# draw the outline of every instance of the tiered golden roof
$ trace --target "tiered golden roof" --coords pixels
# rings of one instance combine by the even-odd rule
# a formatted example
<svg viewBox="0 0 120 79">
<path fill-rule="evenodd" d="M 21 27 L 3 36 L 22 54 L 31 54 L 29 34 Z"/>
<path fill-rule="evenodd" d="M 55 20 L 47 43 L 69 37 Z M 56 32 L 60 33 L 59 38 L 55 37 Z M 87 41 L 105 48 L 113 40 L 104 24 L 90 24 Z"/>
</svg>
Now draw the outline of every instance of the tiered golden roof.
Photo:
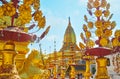
<svg viewBox="0 0 120 79">
<path fill-rule="evenodd" d="M 71 49 L 74 51 L 79 51 L 79 48 L 76 44 L 76 36 L 71 24 L 70 18 L 69 16 L 69 20 L 67 28 L 64 35 L 64 39 L 62 49 L 61 47 L 60 51 L 71 51 Z"/>
</svg>

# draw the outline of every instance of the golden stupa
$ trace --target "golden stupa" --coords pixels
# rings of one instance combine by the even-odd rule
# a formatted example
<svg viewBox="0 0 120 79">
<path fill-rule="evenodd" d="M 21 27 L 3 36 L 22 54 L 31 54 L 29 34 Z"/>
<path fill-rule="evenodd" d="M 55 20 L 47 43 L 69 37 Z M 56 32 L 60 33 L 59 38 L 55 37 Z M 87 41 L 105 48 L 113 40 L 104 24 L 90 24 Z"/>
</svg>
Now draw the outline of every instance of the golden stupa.
<svg viewBox="0 0 120 79">
<path fill-rule="evenodd" d="M 79 74 L 85 72 L 85 63 L 79 63 L 79 61 L 83 61 L 82 58 L 83 53 L 80 51 L 80 49 L 76 43 L 76 36 L 73 28 L 71 24 L 70 17 L 68 21 L 68 25 L 67 27 L 64 35 L 63 44 L 60 50 L 58 51 L 54 51 L 53 53 L 49 54 L 49 70 L 50 68 L 52 72 L 54 68 L 57 67 L 56 70 L 57 68 L 57 72 L 55 73 L 60 74 L 62 70 L 62 74 L 64 71 L 67 76 L 70 72 L 71 68 L 71 66 L 75 67 L 76 73 L 77 74 Z"/>
<path fill-rule="evenodd" d="M 70 18 L 69 16 L 69 20 L 68 25 L 65 32 L 64 36 L 63 45 L 61 49 L 59 50 L 63 52 L 64 50 L 64 52 L 67 51 L 72 51 L 70 50 L 75 51 L 79 51 L 80 50 L 76 43 L 76 36 L 71 24 Z"/>
</svg>

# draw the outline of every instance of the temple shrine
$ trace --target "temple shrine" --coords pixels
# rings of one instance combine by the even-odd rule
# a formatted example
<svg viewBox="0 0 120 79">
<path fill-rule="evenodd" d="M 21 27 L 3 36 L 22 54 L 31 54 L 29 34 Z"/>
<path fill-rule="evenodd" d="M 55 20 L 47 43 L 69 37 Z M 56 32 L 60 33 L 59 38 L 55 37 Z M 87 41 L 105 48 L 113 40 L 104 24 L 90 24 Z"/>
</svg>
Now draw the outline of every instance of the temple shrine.
<svg viewBox="0 0 120 79">
<path fill-rule="evenodd" d="M 69 75 L 71 69 L 70 65 L 71 66 L 75 67 L 75 71 L 73 71 L 77 73 L 75 74 L 83 74 L 84 71 L 85 73 L 85 62 L 86 61 L 82 60 L 82 56 L 83 54 L 80 50 L 80 49 L 76 43 L 76 36 L 71 24 L 70 19 L 69 17 L 68 24 L 68 25 L 65 32 L 64 37 L 63 44 L 60 50 L 61 51 L 56 52 L 58 51 L 52 52 L 54 53 L 49 54 L 51 60 L 51 64 L 49 65 L 55 64 L 56 61 L 56 65 L 61 67 L 57 67 L 58 71 L 59 72 L 55 72 L 59 74 L 60 74 L 60 70 L 63 69 L 64 69 L 64 72 L 68 74 L 65 75 Z"/>
</svg>

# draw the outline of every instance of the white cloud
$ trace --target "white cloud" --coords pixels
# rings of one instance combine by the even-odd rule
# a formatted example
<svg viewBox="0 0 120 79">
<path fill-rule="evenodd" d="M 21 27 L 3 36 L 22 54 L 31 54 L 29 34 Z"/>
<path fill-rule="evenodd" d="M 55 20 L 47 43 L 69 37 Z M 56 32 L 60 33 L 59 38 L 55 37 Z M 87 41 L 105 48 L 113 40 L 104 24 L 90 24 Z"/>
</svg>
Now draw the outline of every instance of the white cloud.
<svg viewBox="0 0 120 79">
<path fill-rule="evenodd" d="M 88 1 L 89 0 L 78 0 L 80 4 L 81 3 L 84 3 Z"/>
<path fill-rule="evenodd" d="M 66 23 L 67 23 L 65 19 L 57 16 L 52 15 L 48 15 L 47 20 L 47 24 L 51 25 L 53 27 L 59 27 L 57 26 L 63 27 L 62 26 L 62 25 L 66 25 Z M 61 25 L 61 26 L 60 26 L 60 25 Z"/>
<path fill-rule="evenodd" d="M 44 14 L 43 12 L 43 14 L 47 17 L 46 18 L 47 23 L 46 21 L 47 25 L 51 25 L 52 27 L 56 27 L 60 25 L 64 25 L 67 23 L 66 19 L 64 19 L 65 17 L 64 18 L 61 16 L 60 15 L 58 12 L 54 13 L 56 12 L 48 9 L 43 9 Z M 61 26 L 61 27 L 62 27 L 63 26 Z"/>
<path fill-rule="evenodd" d="M 78 0 L 78 4 L 81 6 L 85 6 L 88 0 Z"/>
<path fill-rule="evenodd" d="M 111 12 L 116 12 L 114 13 L 119 12 L 120 14 L 120 7 L 119 9 L 120 5 L 119 2 L 120 4 L 120 0 L 109 0 L 111 1 L 107 1 L 109 2 L 111 6 L 110 5 Z"/>
<path fill-rule="evenodd" d="M 58 36 L 54 35 L 49 35 L 51 36 L 47 36 L 46 39 L 46 40 L 51 41 L 53 41 L 57 39 L 58 38 L 60 38 Z"/>
</svg>

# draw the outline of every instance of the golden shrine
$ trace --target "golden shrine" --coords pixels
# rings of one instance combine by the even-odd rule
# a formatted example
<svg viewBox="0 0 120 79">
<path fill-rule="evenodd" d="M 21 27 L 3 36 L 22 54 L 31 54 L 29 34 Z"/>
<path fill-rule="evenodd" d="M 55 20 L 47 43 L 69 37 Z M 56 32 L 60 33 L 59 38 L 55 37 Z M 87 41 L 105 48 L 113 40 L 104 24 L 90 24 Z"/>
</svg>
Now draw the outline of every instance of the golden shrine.
<svg viewBox="0 0 120 79">
<path fill-rule="evenodd" d="M 108 0 L 88 0 L 87 7 L 88 15 L 89 13 L 90 17 L 93 17 L 93 15 L 95 19 L 94 21 L 90 20 L 89 20 L 87 15 L 84 15 L 85 24 L 83 24 L 83 29 L 84 33 L 81 33 L 80 36 L 84 43 L 81 43 L 80 41 L 80 46 L 81 48 L 86 50 L 85 52 L 85 56 L 88 57 L 87 59 L 88 65 L 85 66 L 89 68 L 87 68 L 85 68 L 89 70 L 85 72 L 85 79 L 89 79 L 90 77 L 90 69 L 89 69 L 90 62 L 88 62 L 89 61 L 91 60 L 91 56 L 97 57 L 96 58 L 96 63 L 95 61 L 96 65 L 96 70 L 97 68 L 96 73 L 94 79 L 110 79 L 110 77 L 108 73 L 107 66 L 108 66 L 108 62 L 110 62 L 110 60 L 106 57 L 104 56 L 111 55 L 117 53 L 119 53 L 120 49 L 120 39 L 119 41 L 120 35 L 120 30 L 116 30 L 114 34 L 114 38 L 113 36 L 111 40 L 110 38 L 113 33 L 113 31 L 112 31 L 115 27 L 116 26 L 116 22 L 115 21 L 111 21 L 111 19 L 113 15 L 112 13 L 111 15 L 109 8 L 110 10 L 110 4 L 106 1 Z M 92 39 L 92 36 L 94 36 L 91 31 L 93 28 L 94 30 L 95 35 L 97 38 L 96 40 Z M 89 75 L 86 75 L 86 73 L 89 74 Z M 90 57 L 90 59 L 88 58 Z"/>
<path fill-rule="evenodd" d="M 81 67 L 81 70 L 76 70 L 74 67 L 74 73 L 75 71 L 77 75 L 78 74 L 85 72 L 85 63 L 79 63 L 80 59 L 82 62 L 82 57 L 83 53 L 78 50 L 80 50 L 76 43 L 76 36 L 74 31 L 71 25 L 70 19 L 69 17 L 68 24 L 68 25 L 65 32 L 64 37 L 63 45 L 61 49 L 60 50 L 60 51 L 49 54 L 50 64 L 50 65 L 54 67 L 54 64 L 58 66 L 57 70 L 59 70 L 54 74 L 58 73 L 56 74 L 62 74 L 60 75 L 62 76 L 66 74 L 64 74 L 62 75 L 63 74 L 59 71 L 63 71 L 61 72 L 65 71 L 63 72 L 67 74 L 66 75 L 70 74 L 71 71 L 67 70 L 72 68 L 73 69 L 73 67 L 79 66 L 80 68 L 80 66 L 84 68 L 82 69 Z M 70 66 L 71 68 L 69 68 Z M 74 66 L 75 65 L 77 66 Z"/>
<path fill-rule="evenodd" d="M 35 32 L 39 31 L 42 28 L 44 28 L 46 22 L 45 20 L 45 16 L 43 16 L 42 12 L 40 9 L 40 1 L 38 0 L 28 0 L 30 1 L 25 0 L 21 3 L 20 4 L 20 0 L 13 0 L 9 1 L 5 0 L 1 0 L 0 13 L 0 79 L 35 79 L 41 75 L 38 75 L 36 76 L 37 73 L 44 73 L 48 74 L 50 72 L 46 70 L 46 71 L 41 68 L 41 64 L 38 64 L 41 60 L 37 59 L 40 57 L 36 58 L 35 57 L 37 54 L 38 56 L 38 51 L 32 51 L 30 55 L 26 59 L 26 55 L 29 51 L 28 45 L 33 42 L 40 40 L 47 34 L 50 28 L 50 26 L 48 26 L 46 30 L 38 37 L 34 33 L 29 33 L 29 31 L 33 29 L 35 27 L 37 27 L 37 29 Z M 32 68 L 35 72 L 35 68 L 37 72 L 33 73 Z M 37 22 L 35 23 L 31 23 L 31 19 L 33 22 Z M 29 58 L 31 58 L 32 63 L 31 63 Z M 28 24 L 30 25 L 26 27 L 26 24 Z M 36 62 L 38 65 L 36 67 Z M 31 56 L 32 54 L 32 58 Z M 27 65 L 27 69 L 26 67 Z M 33 10 L 35 11 L 32 11 Z M 34 75 L 31 75 L 32 74 Z"/>
<path fill-rule="evenodd" d="M 61 58 L 62 58 L 61 64 L 62 63 L 61 65 L 66 67 L 66 73 L 69 74 L 71 73 L 70 69 L 71 70 L 72 68 L 72 72 L 73 72 L 76 73 L 72 75 L 83 73 L 85 70 L 84 65 L 85 67 L 85 63 L 79 63 L 79 61 L 83 61 L 82 58 L 83 53 L 81 52 L 79 47 L 77 46 L 76 41 L 76 36 L 71 24 L 70 18 L 69 16 L 68 25 L 65 32 L 64 37 L 63 45 L 59 52 L 61 52 L 62 56 Z M 76 69 L 80 67 L 80 66 L 84 68 L 82 69 L 83 68 L 80 69 Z"/>
</svg>

